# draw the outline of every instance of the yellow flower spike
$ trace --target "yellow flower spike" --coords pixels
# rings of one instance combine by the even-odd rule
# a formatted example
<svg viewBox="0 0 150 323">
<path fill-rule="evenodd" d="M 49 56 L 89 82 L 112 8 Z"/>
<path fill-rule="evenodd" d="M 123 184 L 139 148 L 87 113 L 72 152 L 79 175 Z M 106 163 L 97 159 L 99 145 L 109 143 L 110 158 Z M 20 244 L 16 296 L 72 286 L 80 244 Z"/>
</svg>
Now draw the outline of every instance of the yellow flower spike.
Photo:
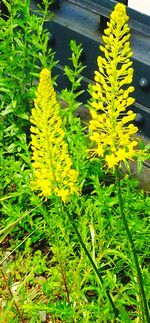
<svg viewBox="0 0 150 323">
<path fill-rule="evenodd" d="M 136 115 L 131 110 L 127 111 L 127 108 L 134 103 L 134 98 L 130 97 L 130 94 L 134 91 L 134 87 L 130 85 L 133 78 L 133 73 L 132 62 L 130 59 L 132 52 L 130 48 L 130 30 L 128 23 L 129 18 L 126 13 L 126 6 L 120 3 L 115 6 L 110 18 L 110 22 L 107 23 L 108 28 L 104 32 L 103 41 L 104 45 L 100 47 L 104 57 L 99 56 L 97 60 L 99 70 L 95 72 L 95 83 L 92 87 L 91 114 L 92 118 L 89 125 L 89 135 L 93 143 L 94 148 L 92 149 L 93 155 L 103 156 L 108 168 L 113 168 L 121 165 L 121 162 L 133 158 L 136 154 L 133 148 L 138 144 L 132 137 L 138 130 L 132 123 Z M 98 114 L 97 110 L 101 111 L 101 115 Z"/>
<path fill-rule="evenodd" d="M 40 191 L 40 196 L 48 198 L 55 194 L 61 198 L 64 203 L 68 201 L 71 194 L 78 193 L 77 180 L 78 175 L 76 170 L 72 169 L 72 162 L 68 152 L 68 147 L 64 140 L 65 133 L 61 127 L 62 121 L 59 115 L 59 109 L 60 109 L 52 83 L 50 71 L 45 68 L 40 72 L 40 80 L 37 91 L 33 109 L 32 108 L 31 119 L 32 125 L 30 129 L 31 131 L 32 162 L 34 173 L 34 179 L 31 184 L 33 189 Z"/>
</svg>

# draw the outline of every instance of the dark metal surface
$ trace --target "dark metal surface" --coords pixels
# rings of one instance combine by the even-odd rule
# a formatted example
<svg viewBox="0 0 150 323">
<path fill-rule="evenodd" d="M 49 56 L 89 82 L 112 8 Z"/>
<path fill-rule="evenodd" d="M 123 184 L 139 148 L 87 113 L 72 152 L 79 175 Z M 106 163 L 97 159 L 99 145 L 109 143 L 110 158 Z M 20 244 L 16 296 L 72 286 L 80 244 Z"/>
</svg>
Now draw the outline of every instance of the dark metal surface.
<svg viewBox="0 0 150 323">
<path fill-rule="evenodd" d="M 78 43 L 82 43 L 83 49 L 83 64 L 87 66 L 83 73 L 84 78 L 81 86 L 86 89 L 89 82 L 93 81 L 94 72 L 97 68 L 97 56 L 101 54 L 98 46 L 102 43 L 103 28 L 106 26 L 106 22 L 109 18 L 110 13 L 113 9 L 115 2 L 112 0 L 62 0 L 57 2 L 57 6 L 54 10 L 55 16 L 54 20 L 46 23 L 46 27 L 53 35 L 52 40 L 50 40 L 50 44 L 56 53 L 56 58 L 59 59 L 59 64 L 55 70 L 55 73 L 61 75 L 58 79 L 58 85 L 62 88 L 69 84 L 66 78 L 63 74 L 63 68 L 65 64 L 70 64 L 68 59 L 70 56 L 69 41 L 74 38 Z M 140 13 L 130 8 L 127 9 L 130 18 L 131 36 L 131 45 L 134 53 L 133 58 L 134 69 L 135 71 L 134 80 L 136 104 L 133 106 L 137 114 L 137 119 L 136 121 L 143 135 L 150 138 L 150 17 Z M 88 95 L 86 91 L 82 96 L 83 101 L 88 99 Z M 127 0 L 120 0 L 120 2 L 124 2 Z"/>
</svg>

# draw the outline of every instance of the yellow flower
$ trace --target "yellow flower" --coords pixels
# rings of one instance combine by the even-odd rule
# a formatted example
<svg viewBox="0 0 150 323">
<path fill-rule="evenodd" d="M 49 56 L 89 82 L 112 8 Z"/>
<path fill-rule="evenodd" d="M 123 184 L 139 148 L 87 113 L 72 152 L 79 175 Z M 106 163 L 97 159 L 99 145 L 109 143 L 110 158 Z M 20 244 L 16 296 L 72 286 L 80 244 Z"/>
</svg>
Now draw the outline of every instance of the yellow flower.
<svg viewBox="0 0 150 323">
<path fill-rule="evenodd" d="M 78 193 L 77 180 L 78 175 L 76 170 L 72 169 L 72 162 L 68 152 L 68 147 L 64 140 L 65 133 L 61 127 L 62 123 L 59 113 L 60 108 L 56 98 L 56 94 L 53 87 L 51 77 L 49 70 L 45 68 L 40 72 L 40 80 L 35 99 L 34 106 L 32 110 L 31 119 L 32 124 L 31 129 L 32 162 L 34 173 L 34 179 L 32 182 L 32 188 L 41 191 L 40 195 L 47 198 L 55 194 L 61 198 L 65 204 L 68 200 L 70 195 L 74 193 Z"/>
<path fill-rule="evenodd" d="M 124 148 L 120 148 L 118 151 L 117 153 L 116 151 L 117 161 L 125 161 L 126 159 L 127 157 L 128 159 L 128 154 L 125 150 Z"/>
<path fill-rule="evenodd" d="M 110 22 L 107 23 L 108 27 L 104 32 L 106 34 L 102 37 L 104 46 L 99 46 L 105 57 L 98 57 L 98 63 L 99 71 L 95 71 L 95 83 L 92 87 L 91 114 L 92 118 L 89 125 L 89 134 L 94 146 L 92 150 L 97 156 L 103 156 L 109 168 L 113 168 L 116 166 L 121 164 L 121 162 L 134 157 L 135 153 L 134 149 L 132 143 L 132 137 L 138 130 L 131 122 L 134 120 L 136 115 L 131 110 L 127 111 L 128 107 L 134 103 L 134 98 L 130 97 L 130 93 L 134 92 L 134 87 L 129 85 L 131 84 L 133 77 L 133 71 L 131 59 L 132 53 L 129 40 L 130 36 L 130 30 L 128 24 L 128 18 L 125 5 L 118 3 L 115 7 L 111 15 Z"/>
<path fill-rule="evenodd" d="M 114 168 L 115 165 L 116 167 L 117 163 L 117 159 L 114 154 L 110 154 L 112 155 L 106 155 L 106 158 L 105 159 L 109 168 Z"/>
</svg>

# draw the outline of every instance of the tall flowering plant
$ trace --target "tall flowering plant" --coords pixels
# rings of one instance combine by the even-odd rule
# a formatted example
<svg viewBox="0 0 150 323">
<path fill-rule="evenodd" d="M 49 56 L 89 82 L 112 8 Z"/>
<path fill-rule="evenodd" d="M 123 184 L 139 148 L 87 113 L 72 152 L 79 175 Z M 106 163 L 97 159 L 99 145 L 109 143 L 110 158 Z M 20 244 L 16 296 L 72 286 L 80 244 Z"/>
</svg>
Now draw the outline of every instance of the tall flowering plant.
<svg viewBox="0 0 150 323">
<path fill-rule="evenodd" d="M 115 7 L 110 17 L 110 22 L 107 23 L 108 27 L 104 32 L 103 41 L 104 45 L 99 47 L 103 53 L 103 57 L 99 56 L 98 59 L 98 64 L 99 70 L 95 72 L 95 83 L 92 87 L 91 94 L 92 98 L 91 103 L 91 114 L 92 118 L 89 125 L 89 134 L 90 138 L 93 143 L 92 156 L 98 156 L 103 158 L 108 169 L 112 169 L 116 177 L 116 181 L 120 211 L 129 242 L 133 257 L 137 273 L 137 279 L 145 315 L 146 322 L 150 322 L 149 312 L 145 293 L 143 283 L 142 275 L 135 246 L 125 214 L 120 182 L 120 177 L 119 168 L 122 162 L 124 162 L 134 158 L 137 154 L 137 151 L 133 148 L 138 144 L 134 137 L 138 129 L 133 124 L 135 117 L 135 113 L 131 110 L 128 107 L 134 103 L 134 99 L 129 95 L 134 91 L 134 87 L 130 85 L 133 78 L 133 74 L 132 61 L 130 60 L 132 53 L 130 46 L 130 30 L 128 24 L 129 18 L 126 13 L 126 9 L 125 5 L 118 3 Z"/>
<path fill-rule="evenodd" d="M 72 161 L 69 155 L 68 146 L 65 141 L 65 133 L 62 127 L 62 120 L 59 113 L 60 107 L 57 101 L 55 92 L 52 83 L 50 71 L 45 67 L 40 74 L 40 80 L 35 99 L 31 115 L 31 137 L 32 159 L 33 174 L 34 178 L 31 183 L 32 189 L 39 191 L 39 195 L 47 199 L 55 195 L 59 197 L 59 210 L 61 210 L 61 215 L 66 213 L 65 208 L 65 204 L 69 201 L 72 194 L 79 195 L 78 177 L 78 173 L 72 166 Z M 103 280 L 88 250 L 85 245 L 71 214 L 68 211 L 68 217 L 87 256 L 101 284 L 103 284 Z M 119 315 L 111 296 L 108 290 L 106 290 L 106 294 L 115 314 L 115 315 Z"/>
</svg>

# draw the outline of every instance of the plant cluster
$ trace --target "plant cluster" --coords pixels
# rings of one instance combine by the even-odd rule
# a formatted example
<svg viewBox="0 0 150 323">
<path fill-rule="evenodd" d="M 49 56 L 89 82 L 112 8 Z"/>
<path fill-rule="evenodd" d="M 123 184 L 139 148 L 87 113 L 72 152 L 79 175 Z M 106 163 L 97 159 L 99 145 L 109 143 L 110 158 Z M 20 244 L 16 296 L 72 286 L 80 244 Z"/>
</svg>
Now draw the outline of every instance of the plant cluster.
<svg viewBox="0 0 150 323">
<path fill-rule="evenodd" d="M 110 17 L 110 21 L 103 37 L 104 46 L 100 46 L 103 56 L 98 56 L 98 69 L 95 73 L 95 82 L 90 88 L 91 98 L 87 105 L 91 115 L 90 125 L 83 125 L 76 113 L 82 102 L 80 102 L 82 71 L 85 67 L 81 62 L 82 46 L 71 40 L 70 45 L 72 66 L 64 66 L 64 72 L 70 82 L 70 87 L 56 93 L 55 88 L 56 84 L 51 72 L 55 64 L 54 55 L 48 45 L 50 36 L 43 23 L 52 16 L 49 12 L 49 7 L 52 1 L 44 0 L 41 7 L 35 12 L 30 5 L 30 1 L 3 1 L 9 13 L 5 16 L 1 12 L 0 75 L 1 116 L 0 122 L 1 132 L 1 166 L 0 170 L 1 182 L 0 203 L 1 201 L 0 252 L 0 323 L 78 322 L 122 323 L 124 322 L 149 323 L 149 303 L 150 297 L 149 274 L 149 233 L 150 197 L 139 189 L 138 182 L 129 175 L 122 176 L 121 169 L 123 161 L 128 166 L 128 161 L 135 158 L 140 160 L 140 168 L 142 160 L 148 156 L 146 147 L 141 151 L 137 149 L 136 128 L 133 123 L 135 115 L 129 107 L 135 101 L 130 95 L 134 89 L 131 85 L 133 73 L 130 44 L 130 31 L 125 7 L 122 3 L 116 5 Z M 65 109 L 61 106 L 65 101 Z"/>
</svg>

